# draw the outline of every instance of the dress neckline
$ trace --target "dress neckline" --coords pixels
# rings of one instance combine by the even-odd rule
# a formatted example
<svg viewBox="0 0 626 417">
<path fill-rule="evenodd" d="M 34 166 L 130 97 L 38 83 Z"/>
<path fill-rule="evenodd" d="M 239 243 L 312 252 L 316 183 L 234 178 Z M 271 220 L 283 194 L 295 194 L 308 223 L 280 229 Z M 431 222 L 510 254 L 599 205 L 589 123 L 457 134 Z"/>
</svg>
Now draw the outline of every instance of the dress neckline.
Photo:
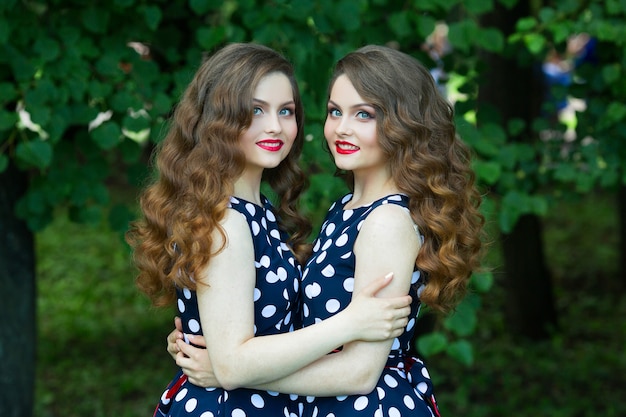
<svg viewBox="0 0 626 417">
<path fill-rule="evenodd" d="M 342 203 L 341 210 L 344 211 L 349 211 L 347 210 L 353 211 L 361 209 L 365 209 L 369 208 L 379 202 L 383 200 L 390 199 L 388 198 L 398 196 L 401 198 L 397 201 L 400 201 L 405 198 L 409 198 L 406 194 L 402 193 L 392 193 L 377 199 L 369 203 L 358 206 L 353 208 L 347 209 L 345 208 L 347 204 L 351 201 L 353 197 L 353 192 L 345 195 L 342 199 Z"/>
</svg>

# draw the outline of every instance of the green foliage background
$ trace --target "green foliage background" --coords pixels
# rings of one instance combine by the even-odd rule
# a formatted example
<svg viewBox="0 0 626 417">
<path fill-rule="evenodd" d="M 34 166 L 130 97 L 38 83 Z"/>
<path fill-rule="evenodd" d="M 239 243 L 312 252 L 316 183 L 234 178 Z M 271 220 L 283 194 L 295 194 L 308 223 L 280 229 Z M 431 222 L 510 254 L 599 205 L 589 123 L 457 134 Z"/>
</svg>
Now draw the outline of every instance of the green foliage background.
<svg viewBox="0 0 626 417">
<path fill-rule="evenodd" d="M 42 233 L 59 216 L 72 220 L 61 229 L 70 230 L 79 223 L 123 232 L 135 214 L 131 197 L 147 176 L 149 151 L 162 137 L 170 111 L 204 55 L 227 42 L 254 41 L 279 49 L 294 62 L 305 102 L 307 143 L 302 163 L 310 174 L 311 187 L 303 202 L 305 210 L 318 225 L 330 203 L 344 188 L 332 175 L 332 163 L 321 147 L 327 80 L 332 64 L 347 52 L 367 43 L 391 44 L 433 66 L 421 46 L 438 21 L 447 21 L 453 53 L 445 58 L 446 67 L 454 77 L 459 96 L 455 106 L 459 135 L 476 150 L 475 170 L 486 195 L 484 211 L 493 227 L 492 236 L 509 232 L 522 214 L 547 215 L 561 200 L 587 198 L 599 187 L 610 193 L 626 181 L 625 104 L 626 0 L 552 2 L 531 0 L 531 15 L 520 16 L 510 34 L 482 24 L 484 16 L 500 8 L 512 10 L 521 0 L 314 0 L 223 0 L 119 0 L 87 2 L 67 0 L 5 0 L 0 3 L 0 173 L 13 163 L 30 176 L 29 190 L 15 208 L 32 230 Z M 577 114 L 573 125 L 577 139 L 564 147 L 558 142 L 533 140 L 549 128 L 562 135 L 567 126 L 537 119 L 531 125 L 532 139 L 522 142 L 511 140 L 527 127 L 523 119 L 502 123 L 496 112 L 483 116 L 481 125 L 476 124 L 476 100 L 482 81 L 481 53 L 488 52 L 516 58 L 521 66 L 540 63 L 552 45 L 562 46 L 570 35 L 585 32 L 598 39 L 598 63 L 577 69 L 578 82 L 568 91 L 555 92 L 585 99 L 588 111 Z M 468 297 L 457 313 L 421 341 L 420 349 L 433 355 L 444 352 L 466 365 L 474 363 L 476 342 L 467 343 L 476 333 L 484 297 Z M 102 345 L 125 356 L 128 352 L 111 347 L 91 325 L 81 326 L 80 313 L 106 295 L 97 292 L 72 298 L 64 307 L 76 310 L 71 322 L 52 329 L 68 347 L 75 342 L 71 327 L 81 329 L 80 338 L 92 341 L 93 347 L 80 352 L 106 364 L 108 359 Z M 162 331 L 144 332 L 145 304 L 128 301 L 137 310 L 110 306 L 122 315 L 101 317 L 104 328 L 114 332 L 141 332 L 160 335 Z M 127 252 L 100 265 L 88 263 L 99 257 L 86 251 L 84 276 L 97 276 L 101 267 L 118 268 L 126 275 Z M 473 288 L 478 293 L 490 290 L 494 276 L 484 274 L 473 276 Z M 147 343 L 142 337 L 131 342 L 147 352 L 162 339 Z M 127 297 L 113 289 L 108 296 L 121 302 Z M 86 382 L 97 377 L 84 368 L 81 378 Z M 81 357 L 51 352 L 61 361 Z M 89 126 L 100 115 L 108 116 L 96 127 Z M 137 395 L 130 387 L 123 400 Z M 43 401 L 55 402 L 48 392 Z M 108 287 L 98 280 L 98 291 Z"/>
</svg>

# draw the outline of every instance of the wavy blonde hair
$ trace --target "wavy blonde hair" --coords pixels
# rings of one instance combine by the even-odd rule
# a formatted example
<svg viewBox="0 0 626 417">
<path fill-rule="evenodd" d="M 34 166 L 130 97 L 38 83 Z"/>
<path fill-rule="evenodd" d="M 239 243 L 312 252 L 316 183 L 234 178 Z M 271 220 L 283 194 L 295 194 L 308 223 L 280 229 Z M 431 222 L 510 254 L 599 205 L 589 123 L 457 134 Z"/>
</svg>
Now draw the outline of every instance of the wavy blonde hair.
<svg viewBox="0 0 626 417">
<path fill-rule="evenodd" d="M 339 76 L 345 74 L 363 99 L 375 108 L 379 143 L 388 159 L 392 177 L 398 188 L 410 198 L 409 207 L 412 217 L 425 239 L 416 259 L 416 267 L 427 275 L 427 284 L 420 297 L 421 301 L 436 311 L 444 313 L 454 308 L 466 292 L 469 277 L 480 265 L 481 242 L 484 219 L 479 210 L 481 196 L 475 186 L 475 176 L 470 166 L 471 154 L 469 148 L 457 137 L 452 107 L 440 94 L 429 71 L 413 57 L 388 47 L 369 45 L 347 55 L 336 64 L 329 88 Z M 350 173 L 343 173 L 350 186 L 354 182 Z"/>
<path fill-rule="evenodd" d="M 142 218 L 132 224 L 126 238 L 134 250 L 134 260 L 139 272 L 136 281 L 138 287 L 150 297 L 155 305 L 167 305 L 174 301 L 176 286 L 196 289 L 196 283 L 192 278 L 212 259 L 213 231 L 217 228 L 224 238 L 224 232 L 219 223 L 224 217 L 235 182 L 244 170 L 245 158 L 238 145 L 240 136 L 251 124 L 253 111 L 253 94 L 260 80 L 269 74 L 278 72 L 287 75 L 292 87 L 298 131 L 290 153 L 276 168 L 264 170 L 264 178 L 276 193 L 277 209 L 280 227 L 291 236 L 289 243 L 300 261 L 308 255 L 308 246 L 305 242 L 311 230 L 310 222 L 299 213 L 298 200 L 308 183 L 298 163 L 303 144 L 303 107 L 292 65 L 279 53 L 262 45 L 240 43 L 227 45 L 202 63 L 183 95 L 174 113 L 167 135 L 156 150 L 156 178 L 142 193 L 140 199 Z"/>
</svg>

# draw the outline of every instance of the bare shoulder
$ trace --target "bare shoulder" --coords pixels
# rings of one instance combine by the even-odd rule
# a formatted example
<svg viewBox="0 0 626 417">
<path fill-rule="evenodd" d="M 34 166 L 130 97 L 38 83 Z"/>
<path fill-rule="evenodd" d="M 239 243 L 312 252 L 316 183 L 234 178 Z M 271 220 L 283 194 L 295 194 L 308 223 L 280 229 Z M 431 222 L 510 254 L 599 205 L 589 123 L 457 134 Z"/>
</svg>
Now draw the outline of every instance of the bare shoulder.
<svg viewBox="0 0 626 417">
<path fill-rule="evenodd" d="M 416 250 L 419 248 L 420 240 L 418 236 L 417 229 L 407 209 L 396 204 L 385 204 L 377 207 L 371 212 L 365 220 L 359 233 L 359 237 L 363 236 L 370 242 L 379 242 L 380 245 L 407 246 Z"/>
<path fill-rule="evenodd" d="M 377 228 L 388 229 L 395 232 L 402 231 L 407 231 L 415 235 L 415 225 L 411 217 L 409 212 L 406 208 L 396 204 L 384 204 L 375 208 L 368 216 L 363 224 L 363 228 Z"/>
<path fill-rule="evenodd" d="M 227 241 L 232 243 L 233 242 L 239 243 L 243 241 L 251 240 L 251 234 L 249 225 L 244 215 L 236 210 L 232 209 L 226 210 L 224 218 L 220 222 L 221 225 L 226 235 Z M 213 234 L 217 234 L 219 233 L 216 229 Z"/>
</svg>

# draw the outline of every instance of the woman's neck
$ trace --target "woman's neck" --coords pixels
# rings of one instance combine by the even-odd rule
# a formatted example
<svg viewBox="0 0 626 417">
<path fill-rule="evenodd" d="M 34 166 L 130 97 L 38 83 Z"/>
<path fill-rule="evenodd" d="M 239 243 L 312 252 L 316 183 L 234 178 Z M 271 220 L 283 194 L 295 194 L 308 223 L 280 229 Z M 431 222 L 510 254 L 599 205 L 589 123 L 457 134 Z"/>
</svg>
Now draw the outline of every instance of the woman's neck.
<svg viewBox="0 0 626 417">
<path fill-rule="evenodd" d="M 244 173 L 235 181 L 233 194 L 234 196 L 256 204 L 261 205 L 260 190 L 261 186 L 262 170 L 260 173 L 252 174 L 244 171 Z"/>
<path fill-rule="evenodd" d="M 400 191 L 391 177 L 387 172 L 364 176 L 355 172 L 354 179 L 354 187 L 353 196 L 350 202 L 347 203 L 346 208 L 354 208 L 366 205 L 386 196 L 392 194 L 399 193 Z"/>
</svg>

